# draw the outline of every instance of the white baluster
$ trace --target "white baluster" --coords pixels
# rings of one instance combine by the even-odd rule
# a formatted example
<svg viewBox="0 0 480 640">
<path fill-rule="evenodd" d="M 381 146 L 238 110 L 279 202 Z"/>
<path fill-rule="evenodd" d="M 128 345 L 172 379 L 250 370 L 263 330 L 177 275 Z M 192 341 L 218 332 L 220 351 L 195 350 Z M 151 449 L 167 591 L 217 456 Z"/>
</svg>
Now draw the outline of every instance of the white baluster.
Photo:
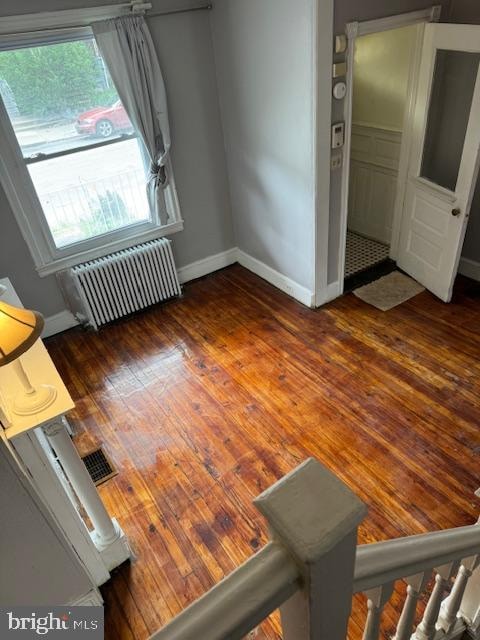
<svg viewBox="0 0 480 640">
<path fill-rule="evenodd" d="M 460 614 L 467 624 L 469 637 L 476 640 L 480 640 L 480 566 L 477 566 L 473 572 L 472 576 L 468 581 L 460 609 Z M 480 488 L 475 491 L 475 495 L 480 498 Z M 477 522 L 480 525 L 480 516 Z"/>
<path fill-rule="evenodd" d="M 380 630 L 381 616 L 385 605 L 390 598 L 393 591 L 394 583 L 388 583 L 381 586 L 364 592 L 368 599 L 367 604 L 368 609 L 366 622 L 362 640 L 378 640 Z"/>
<path fill-rule="evenodd" d="M 425 589 L 432 573 L 428 571 L 404 578 L 407 585 L 407 593 L 405 602 L 399 620 L 396 633 L 393 640 L 410 640 L 412 633 L 414 623 L 418 600 L 420 596 Z"/>
<path fill-rule="evenodd" d="M 461 605 L 460 610 L 460 614 L 467 624 L 468 630 L 468 637 L 476 640 L 480 640 L 480 565 L 474 571 L 471 578 L 469 579 Z"/>
<path fill-rule="evenodd" d="M 435 584 L 431 594 L 421 622 L 416 629 L 415 633 L 412 637 L 416 640 L 433 640 L 436 630 L 436 624 L 438 620 L 439 614 L 444 592 L 451 578 L 455 571 L 456 563 L 451 563 L 435 569 L 437 574 L 435 578 Z"/>
<path fill-rule="evenodd" d="M 479 562 L 480 556 L 473 556 L 463 560 L 455 580 L 454 585 L 450 594 L 442 603 L 438 623 L 438 627 L 449 633 L 453 628 L 457 620 L 457 613 L 459 612 L 468 582 Z"/>
</svg>

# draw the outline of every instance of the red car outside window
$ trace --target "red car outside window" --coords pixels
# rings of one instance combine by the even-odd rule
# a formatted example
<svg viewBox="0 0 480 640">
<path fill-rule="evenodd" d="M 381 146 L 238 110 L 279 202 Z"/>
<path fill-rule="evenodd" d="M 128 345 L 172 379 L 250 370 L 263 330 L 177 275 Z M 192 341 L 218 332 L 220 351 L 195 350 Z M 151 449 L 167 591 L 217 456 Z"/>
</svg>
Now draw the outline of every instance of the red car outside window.
<svg viewBox="0 0 480 640">
<path fill-rule="evenodd" d="M 110 107 L 97 107 L 80 114 L 75 124 L 75 128 L 78 134 L 95 135 L 103 138 L 107 138 L 119 132 L 131 132 L 133 128 L 132 124 L 121 102 L 117 101 Z"/>
</svg>

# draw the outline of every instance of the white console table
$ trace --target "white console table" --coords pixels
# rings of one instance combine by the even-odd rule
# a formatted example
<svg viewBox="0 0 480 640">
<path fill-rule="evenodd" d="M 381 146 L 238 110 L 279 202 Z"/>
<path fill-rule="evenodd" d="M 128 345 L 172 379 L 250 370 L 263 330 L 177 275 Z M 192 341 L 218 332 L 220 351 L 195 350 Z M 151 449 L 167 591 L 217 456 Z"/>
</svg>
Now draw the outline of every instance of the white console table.
<svg viewBox="0 0 480 640">
<path fill-rule="evenodd" d="M 8 442 L 11 452 L 29 476 L 69 542 L 73 547 L 85 566 L 95 585 L 99 586 L 109 579 L 111 570 L 132 556 L 126 537 L 116 521 L 110 517 L 91 478 L 72 441 L 65 416 L 75 405 L 40 338 L 21 358 L 24 366 L 33 384 L 48 383 L 57 389 L 56 399 L 50 406 L 35 415 L 19 416 L 8 410 L 12 400 L 20 389 L 20 383 L 8 365 L 0 368 L 0 390 L 6 421 L 2 437 Z M 15 306 L 23 306 L 9 281 L 6 277 L 0 281 L 7 289 L 1 299 Z M 80 502 L 94 527 L 93 531 L 88 530 L 79 512 L 78 502 Z M 61 469 L 51 450 L 55 450 Z"/>
</svg>

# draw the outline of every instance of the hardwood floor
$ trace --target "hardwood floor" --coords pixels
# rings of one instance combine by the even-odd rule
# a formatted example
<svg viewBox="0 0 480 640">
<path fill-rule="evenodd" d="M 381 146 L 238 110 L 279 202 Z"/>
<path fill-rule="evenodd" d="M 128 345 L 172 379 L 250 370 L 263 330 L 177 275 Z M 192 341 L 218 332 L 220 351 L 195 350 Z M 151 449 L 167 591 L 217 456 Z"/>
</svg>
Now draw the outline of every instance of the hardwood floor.
<svg viewBox="0 0 480 640">
<path fill-rule="evenodd" d="M 250 503 L 257 494 L 309 456 L 314 456 L 350 486 L 369 507 L 369 515 L 360 527 L 359 538 L 362 543 L 475 522 L 480 506 L 473 493 L 479 486 L 478 457 L 480 450 L 480 285 L 460 278 L 451 305 L 445 305 L 426 292 L 386 313 L 376 310 L 350 294 L 316 311 L 304 307 L 237 265 L 187 285 L 184 297 L 119 322 L 96 333 L 75 329 L 48 340 L 47 346 L 77 405 L 70 418 L 81 451 L 101 442 L 120 472 L 99 488 L 103 498 L 131 540 L 137 559 L 119 569 L 103 590 L 106 606 L 106 639 L 143 640 L 263 545 L 267 539 L 265 523 Z M 365 616 L 364 602 L 356 598 L 349 637 L 358 638 Z M 385 634 L 389 633 L 403 588 L 401 584 L 385 612 Z M 278 618 L 274 615 L 262 628 L 257 638 L 281 638 Z"/>
</svg>

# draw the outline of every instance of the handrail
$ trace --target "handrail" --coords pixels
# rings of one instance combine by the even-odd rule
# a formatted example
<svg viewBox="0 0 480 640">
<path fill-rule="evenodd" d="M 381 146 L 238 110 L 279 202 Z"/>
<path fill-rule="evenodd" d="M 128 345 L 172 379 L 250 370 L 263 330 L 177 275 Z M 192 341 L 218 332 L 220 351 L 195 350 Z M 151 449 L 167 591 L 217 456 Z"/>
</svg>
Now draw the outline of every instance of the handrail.
<svg viewBox="0 0 480 640">
<path fill-rule="evenodd" d="M 207 637 L 211 640 L 217 640 L 241 638 L 298 590 L 300 586 L 300 571 L 294 560 L 281 544 L 270 542 L 242 565 L 181 613 L 163 629 L 151 636 L 151 640 L 194 640 Z M 480 553 L 480 528 L 477 524 L 467 526 L 357 546 L 353 590 L 354 594 L 424 571 Z"/>
<path fill-rule="evenodd" d="M 361 545 L 357 546 L 353 591 L 355 593 L 383 585 L 387 583 L 475 555 L 480 553 L 480 526 L 476 524 L 467 526 L 394 539 L 370 544 Z"/>
<path fill-rule="evenodd" d="M 418 639 L 432 638 L 437 624 L 449 635 L 463 604 L 480 612 L 477 594 L 472 598 L 467 591 L 475 581 L 469 582 L 480 556 L 480 528 L 477 524 L 363 545 L 356 546 L 357 528 L 365 513 L 364 505 L 334 476 L 313 459 L 309 459 L 260 495 L 254 503 L 267 520 L 272 539 L 269 543 L 160 630 L 150 636 L 152 640 L 239 640 L 281 606 L 284 637 L 290 640 L 306 640 L 312 637 L 341 640 L 345 638 L 353 593 L 366 592 L 368 599 L 368 611 L 363 638 L 370 640 L 378 638 L 383 609 L 397 580 L 405 580 L 409 586 L 396 630 L 396 640 L 411 640 L 417 603 L 434 571 L 435 580 L 423 618 L 414 635 Z M 452 577 L 455 577 L 450 597 L 443 598 Z"/>
<path fill-rule="evenodd" d="M 151 636 L 151 640 L 197 640 L 205 638 L 209 640 L 240 639 L 261 622 L 300 588 L 300 570 L 284 546 L 275 542 L 270 542 L 249 559 L 181 613 L 162 629 Z"/>
</svg>

